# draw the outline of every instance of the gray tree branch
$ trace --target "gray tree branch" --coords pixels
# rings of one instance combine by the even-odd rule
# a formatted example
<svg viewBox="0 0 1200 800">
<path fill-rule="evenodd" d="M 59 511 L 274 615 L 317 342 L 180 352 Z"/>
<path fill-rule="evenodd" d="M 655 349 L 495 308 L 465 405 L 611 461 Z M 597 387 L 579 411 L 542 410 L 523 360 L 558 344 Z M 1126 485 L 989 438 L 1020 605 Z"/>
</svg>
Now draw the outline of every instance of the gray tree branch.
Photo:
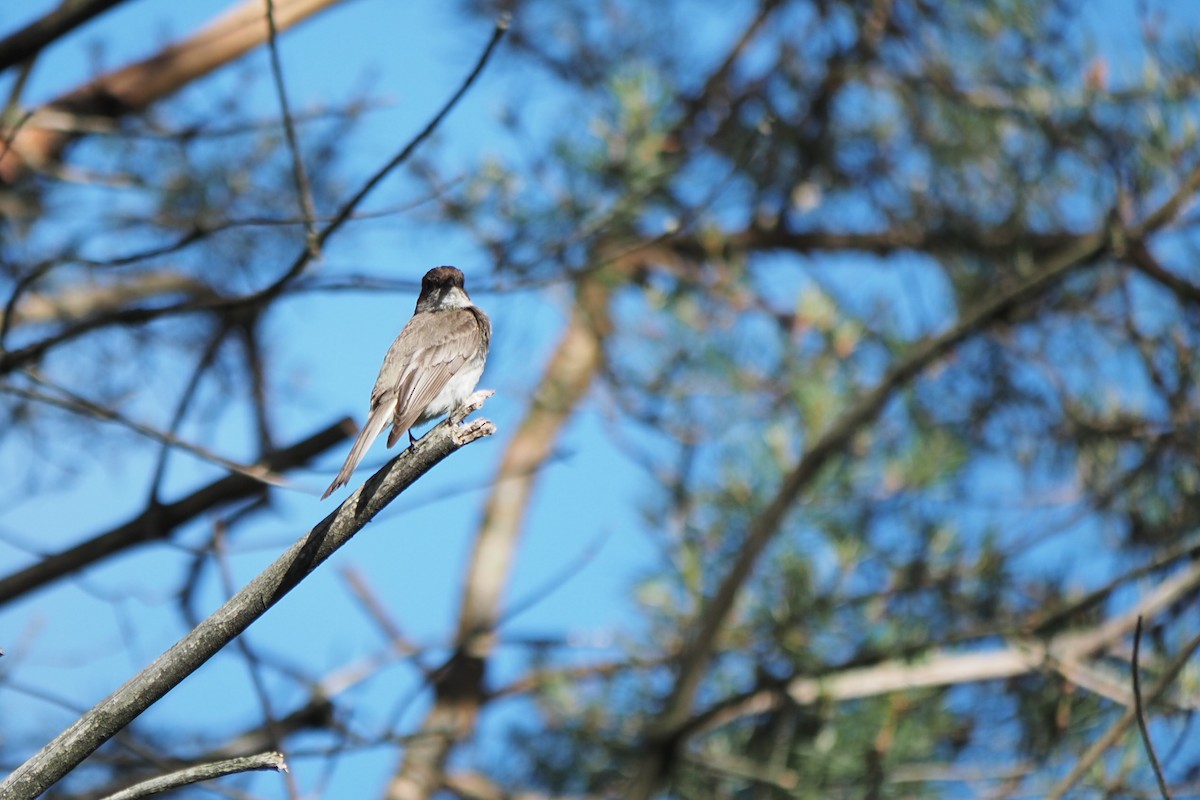
<svg viewBox="0 0 1200 800">
<path fill-rule="evenodd" d="M 211 779 L 241 772 L 268 770 L 287 772 L 287 766 L 282 755 L 277 752 L 268 752 L 257 755 L 230 759 L 198 765 L 153 778 L 139 783 L 108 796 L 103 800 L 134 800 Z"/>
</svg>

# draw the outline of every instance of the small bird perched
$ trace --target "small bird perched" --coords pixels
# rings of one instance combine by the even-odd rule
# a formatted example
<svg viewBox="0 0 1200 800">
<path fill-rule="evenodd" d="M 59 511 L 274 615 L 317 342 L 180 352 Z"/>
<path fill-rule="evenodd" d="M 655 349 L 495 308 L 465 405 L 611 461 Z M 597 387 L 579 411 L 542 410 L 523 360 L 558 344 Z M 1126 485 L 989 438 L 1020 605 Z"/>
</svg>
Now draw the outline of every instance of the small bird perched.
<svg viewBox="0 0 1200 800">
<path fill-rule="evenodd" d="M 425 275 L 413 315 L 388 350 L 371 395 L 369 415 L 337 476 L 323 495 L 322 500 L 346 483 L 374 441 L 391 420 L 392 429 L 387 442 L 389 449 L 407 431 L 412 442 L 411 428 L 448 414 L 461 406 L 473 391 L 483 371 L 490 344 L 491 324 L 487 315 L 472 303 L 465 290 L 463 273 L 455 267 L 441 266 L 429 270 Z"/>
</svg>

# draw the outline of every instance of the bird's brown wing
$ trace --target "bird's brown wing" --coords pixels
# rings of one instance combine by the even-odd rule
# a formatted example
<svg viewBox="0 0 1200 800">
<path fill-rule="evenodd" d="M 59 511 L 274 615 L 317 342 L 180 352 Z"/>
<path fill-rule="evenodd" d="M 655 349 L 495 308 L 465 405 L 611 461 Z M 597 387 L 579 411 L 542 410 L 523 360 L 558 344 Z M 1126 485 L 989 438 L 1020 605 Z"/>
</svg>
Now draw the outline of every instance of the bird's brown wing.
<svg viewBox="0 0 1200 800">
<path fill-rule="evenodd" d="M 394 391 L 395 401 L 392 430 L 387 441 L 389 447 L 416 423 L 425 409 L 437 396 L 455 374 L 480 348 L 482 335 L 478 321 L 470 309 L 454 309 L 414 316 L 403 330 L 385 359 L 385 368 L 380 377 L 381 384 L 389 366 L 393 366 L 394 383 L 385 388 L 377 384 L 376 390 Z"/>
</svg>

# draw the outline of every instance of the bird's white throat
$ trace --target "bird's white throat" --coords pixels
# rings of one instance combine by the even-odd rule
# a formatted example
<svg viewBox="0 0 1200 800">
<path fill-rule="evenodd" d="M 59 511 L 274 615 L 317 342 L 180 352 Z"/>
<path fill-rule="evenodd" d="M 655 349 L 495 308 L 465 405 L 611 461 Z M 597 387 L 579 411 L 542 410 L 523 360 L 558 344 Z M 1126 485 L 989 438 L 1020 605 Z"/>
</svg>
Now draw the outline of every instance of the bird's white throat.
<svg viewBox="0 0 1200 800">
<path fill-rule="evenodd" d="M 473 305 L 470 299 L 464 290 L 456 286 L 452 286 L 440 297 L 439 307 L 446 309 L 457 309 L 469 307 Z"/>
</svg>

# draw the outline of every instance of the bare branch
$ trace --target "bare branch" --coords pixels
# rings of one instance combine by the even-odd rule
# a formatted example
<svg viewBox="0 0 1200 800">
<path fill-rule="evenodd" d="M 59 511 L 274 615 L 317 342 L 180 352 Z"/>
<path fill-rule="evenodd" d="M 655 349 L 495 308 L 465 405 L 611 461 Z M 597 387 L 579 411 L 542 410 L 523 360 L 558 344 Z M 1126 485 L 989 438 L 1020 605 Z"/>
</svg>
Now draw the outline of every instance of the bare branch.
<svg viewBox="0 0 1200 800">
<path fill-rule="evenodd" d="M 103 314 L 133 302 L 159 297 L 183 294 L 193 298 L 214 298 L 212 288 L 199 279 L 171 270 L 157 270 L 142 273 L 111 283 L 100 285 L 69 285 L 53 294 L 30 291 L 25 293 L 16 305 L 10 322 L 0 320 L 0 325 L 5 331 L 20 325 L 78 320 Z"/>
<path fill-rule="evenodd" d="M 141 782 L 117 793 L 108 796 L 103 800 L 135 800 L 192 784 L 232 774 L 251 771 L 270 770 L 289 772 L 283 756 L 277 752 L 269 752 L 257 755 L 236 758 L 194 766 Z"/>
<path fill-rule="evenodd" d="M 290 483 L 263 467 L 243 465 L 218 455 L 204 448 L 181 439 L 174 435 L 128 418 L 111 408 L 92 401 L 60 385 L 54 384 L 31 369 L 23 372 L 34 380 L 52 390 L 54 394 L 29 389 L 0 382 L 0 391 L 20 397 L 53 406 L 79 415 L 114 423 L 165 446 L 185 451 L 203 460 L 233 472 L 263 483 L 284 488 L 291 488 Z"/>
<path fill-rule="evenodd" d="M 782 689 L 792 703 L 809 706 L 823 699 L 839 702 L 921 688 L 942 687 L 975 682 L 1006 679 L 1040 671 L 1056 671 L 1075 684 L 1132 709 L 1135 700 L 1116 681 L 1085 666 L 1085 659 L 1110 649 L 1133 629 L 1137 619 L 1161 613 L 1200 589 L 1200 565 L 1191 565 L 1187 570 L 1159 584 L 1128 613 L 1087 629 L 1044 640 L 1033 639 L 1016 641 L 1006 647 L 970 652 L 935 651 L 918 658 L 905 657 L 870 666 L 839 670 L 820 677 L 801 677 L 790 680 Z M 760 690 L 718 705 L 695 717 L 686 729 L 689 734 L 698 734 L 777 707 L 782 699 L 779 690 Z M 1196 703 L 1184 701 L 1184 705 L 1191 708 Z"/>
</svg>

